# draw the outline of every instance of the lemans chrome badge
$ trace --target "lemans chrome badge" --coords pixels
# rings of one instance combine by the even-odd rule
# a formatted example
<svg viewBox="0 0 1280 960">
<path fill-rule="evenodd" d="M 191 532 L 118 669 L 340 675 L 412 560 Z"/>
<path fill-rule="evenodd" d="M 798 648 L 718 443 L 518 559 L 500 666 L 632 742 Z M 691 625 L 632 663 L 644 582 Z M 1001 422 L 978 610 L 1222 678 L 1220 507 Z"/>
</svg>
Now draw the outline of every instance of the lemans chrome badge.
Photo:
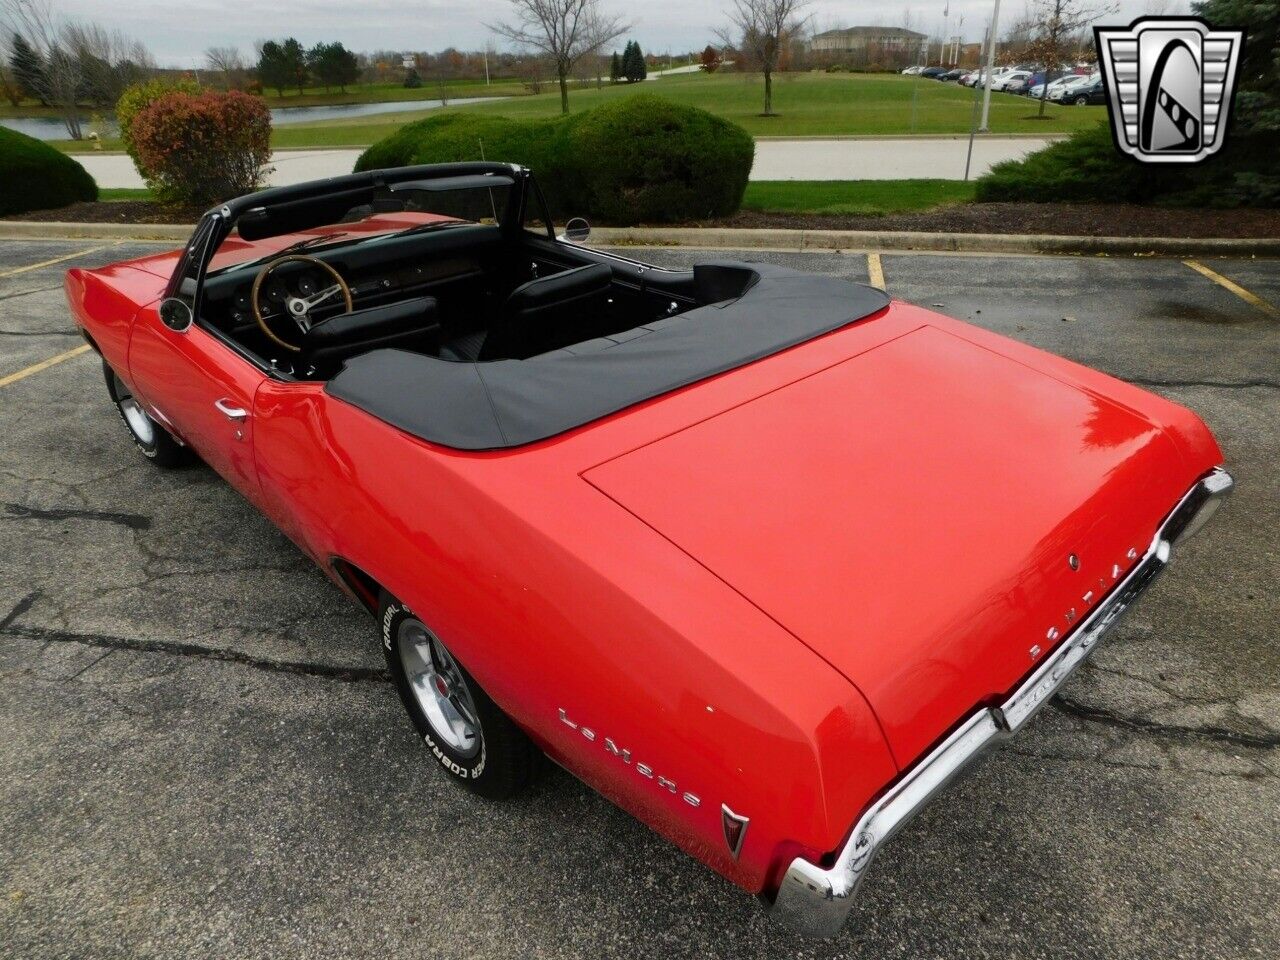
<svg viewBox="0 0 1280 960">
<path fill-rule="evenodd" d="M 1219 151 L 1223 144 L 1236 82 L 1237 67 L 1245 38 L 1243 29 L 1216 30 L 1196 17 L 1142 17 L 1126 28 L 1094 28 L 1099 62 L 1107 94 L 1112 132 L 1117 148 L 1144 163 L 1197 163 Z"/>
</svg>

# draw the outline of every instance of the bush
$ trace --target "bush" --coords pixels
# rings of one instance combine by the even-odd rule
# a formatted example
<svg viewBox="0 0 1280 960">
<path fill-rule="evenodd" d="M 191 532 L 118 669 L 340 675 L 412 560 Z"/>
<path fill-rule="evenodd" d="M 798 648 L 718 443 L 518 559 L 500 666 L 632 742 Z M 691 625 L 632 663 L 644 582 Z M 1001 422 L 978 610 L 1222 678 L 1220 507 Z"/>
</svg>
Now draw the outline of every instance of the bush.
<svg viewBox="0 0 1280 960">
<path fill-rule="evenodd" d="M 356 171 L 425 163 L 472 161 L 480 158 L 480 143 L 487 158 L 523 164 L 533 169 L 556 219 L 582 214 L 616 225 L 698 219 L 728 215 L 739 209 L 754 157 L 754 141 L 741 127 L 704 111 L 646 94 L 625 98 L 590 111 L 546 120 L 517 120 L 462 112 L 437 115 L 409 125 L 367 149 L 356 164 Z"/>
<path fill-rule="evenodd" d="M 1205 162 L 1193 166 L 1142 164 L 1116 149 L 1109 126 L 1104 124 L 1086 129 L 1019 160 L 1000 163 L 975 183 L 977 202 L 1021 201 L 1026 202 L 1085 202 L 1155 204 L 1169 206 L 1274 206 L 1280 203 L 1280 195 L 1268 180 L 1252 172 L 1267 170 L 1273 162 L 1278 148 L 1273 138 L 1234 136 L 1229 132 L 1223 151 Z"/>
<path fill-rule="evenodd" d="M 116 103 L 115 112 L 122 142 L 144 179 L 150 179 L 148 172 L 140 165 L 133 137 L 133 124 L 137 115 L 150 104 L 173 92 L 198 93 L 201 87 L 195 81 L 186 79 L 175 80 L 156 78 L 131 85 L 124 90 Z"/>
<path fill-rule="evenodd" d="M 225 93 L 171 93 L 145 107 L 133 120 L 133 134 L 139 157 L 139 166 L 151 173 L 153 186 L 162 202 L 206 205 L 229 199 L 259 188 L 270 157 L 271 115 L 262 100 L 237 91 Z"/>
<path fill-rule="evenodd" d="M 78 162 L 41 141 L 0 126 L 0 215 L 61 207 L 77 201 L 92 201 L 98 198 L 98 189 L 93 179 Z"/>
</svg>

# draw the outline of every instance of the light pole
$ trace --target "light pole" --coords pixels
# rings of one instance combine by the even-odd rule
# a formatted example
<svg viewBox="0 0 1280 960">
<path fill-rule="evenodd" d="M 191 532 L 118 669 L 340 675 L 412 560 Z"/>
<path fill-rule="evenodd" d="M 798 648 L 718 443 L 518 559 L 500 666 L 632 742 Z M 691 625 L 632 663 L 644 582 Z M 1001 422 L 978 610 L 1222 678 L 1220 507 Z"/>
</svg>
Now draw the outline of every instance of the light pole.
<svg viewBox="0 0 1280 960">
<path fill-rule="evenodd" d="M 995 50 L 997 43 L 1000 0 L 995 0 L 988 39 L 984 83 L 984 88 L 981 117 L 979 128 L 980 132 L 989 132 L 989 113 L 991 89 L 994 68 Z"/>
</svg>

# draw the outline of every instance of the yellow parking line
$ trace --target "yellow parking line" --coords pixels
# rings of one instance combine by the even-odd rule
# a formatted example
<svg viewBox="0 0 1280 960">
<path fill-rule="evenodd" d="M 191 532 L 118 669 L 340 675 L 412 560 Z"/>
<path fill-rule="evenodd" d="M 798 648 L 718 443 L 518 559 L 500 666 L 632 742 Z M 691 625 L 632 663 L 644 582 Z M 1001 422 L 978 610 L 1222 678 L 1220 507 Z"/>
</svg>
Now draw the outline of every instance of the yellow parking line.
<svg viewBox="0 0 1280 960">
<path fill-rule="evenodd" d="M 13 373 L 0 379 L 0 389 L 86 352 L 90 349 L 89 345 L 84 344 Z"/>
<path fill-rule="evenodd" d="M 0 272 L 0 277 L 9 277 L 74 259 L 116 245 L 115 243 L 98 245 L 37 263 Z"/>
<path fill-rule="evenodd" d="M 880 254 L 872 252 L 867 254 L 867 265 L 870 283 L 872 286 L 882 290 L 886 289 L 882 264 Z"/>
<path fill-rule="evenodd" d="M 1224 276 L 1195 260 L 1184 260 L 1184 264 L 1271 316 L 1280 317 L 1280 309 Z"/>
</svg>

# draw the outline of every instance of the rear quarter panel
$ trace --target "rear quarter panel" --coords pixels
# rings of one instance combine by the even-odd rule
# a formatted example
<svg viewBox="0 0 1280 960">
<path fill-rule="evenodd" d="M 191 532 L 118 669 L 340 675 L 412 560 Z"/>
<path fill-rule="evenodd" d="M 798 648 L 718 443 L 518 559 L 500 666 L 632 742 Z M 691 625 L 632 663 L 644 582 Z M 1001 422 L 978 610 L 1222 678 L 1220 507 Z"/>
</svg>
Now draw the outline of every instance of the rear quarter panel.
<svg viewBox="0 0 1280 960">
<path fill-rule="evenodd" d="M 292 527 L 289 533 L 326 567 L 335 556 L 355 564 L 426 619 L 496 700 L 552 757 L 614 802 L 745 889 L 760 891 L 780 864 L 801 852 L 815 858 L 839 844 L 857 812 L 897 773 L 874 716 L 857 690 L 740 595 L 568 470 L 554 442 L 503 454 L 461 454 L 430 446 L 327 396 L 317 385 L 267 383 L 255 403 L 259 474 L 269 511 Z M 741 857 L 733 860 L 722 836 L 721 803 L 752 819 Z M 607 751 L 604 738 L 631 754 L 630 764 Z M 681 798 L 686 791 L 700 798 L 696 808 Z M 560 721 L 562 708 L 577 728 Z"/>
</svg>

